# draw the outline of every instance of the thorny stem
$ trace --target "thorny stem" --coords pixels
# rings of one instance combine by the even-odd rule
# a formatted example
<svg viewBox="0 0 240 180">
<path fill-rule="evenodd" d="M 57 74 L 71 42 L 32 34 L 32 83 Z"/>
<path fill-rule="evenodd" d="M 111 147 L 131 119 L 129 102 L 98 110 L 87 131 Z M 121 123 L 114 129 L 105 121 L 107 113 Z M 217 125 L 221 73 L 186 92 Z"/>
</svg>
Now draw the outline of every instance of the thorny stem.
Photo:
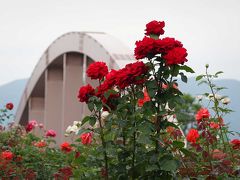
<svg viewBox="0 0 240 180">
<path fill-rule="evenodd" d="M 98 119 L 100 128 L 100 134 L 102 143 L 104 150 L 104 155 L 105 167 L 106 173 L 105 180 L 106 180 L 110 179 L 108 177 L 108 159 L 106 149 L 106 143 L 104 137 L 103 128 L 101 120 L 101 112 L 99 111 Z"/>
<path fill-rule="evenodd" d="M 210 80 L 209 76 L 208 71 L 207 72 L 208 67 L 206 67 L 206 74 L 208 83 L 212 93 L 213 94 L 214 104 L 215 111 L 218 119 L 218 121 L 221 117 L 219 113 L 219 110 L 217 101 L 214 90 L 213 89 L 213 85 L 211 81 Z M 227 148 L 225 142 L 223 134 L 223 130 L 220 124 L 220 133 L 222 141 L 224 146 L 224 148 L 225 152 Z M 234 160 L 233 153 L 231 148 L 229 148 L 230 150 L 231 155 L 232 159 L 233 160 Z M 228 142 L 229 140 L 225 132 L 224 133 L 224 134 L 227 139 Z"/>
<path fill-rule="evenodd" d="M 135 116 L 136 108 L 134 104 L 133 114 L 134 112 L 134 121 L 133 126 L 134 130 L 133 137 L 133 144 L 132 159 L 132 168 L 131 166 L 132 170 L 132 179 L 135 179 L 134 175 L 134 171 L 133 173 L 135 166 L 135 159 L 136 143 L 136 128 L 135 130 L 136 126 L 136 114 Z M 134 88 L 132 85 L 131 87 L 133 95 L 133 100 L 135 105 L 135 100 L 136 100 Z"/>
<path fill-rule="evenodd" d="M 108 165 L 108 159 L 106 149 L 106 141 L 105 143 L 103 128 L 101 118 L 101 111 L 98 111 L 98 116 L 97 116 L 100 128 L 100 133 L 103 149 L 104 147 L 104 159 L 105 163 L 106 177 L 105 175 L 104 179 L 107 180 L 109 179 L 108 174 L 109 174 Z M 101 85 L 101 81 L 99 79 L 99 85 Z"/>
<path fill-rule="evenodd" d="M 207 77 L 206 75 L 208 83 L 211 91 L 213 95 L 214 102 L 214 106 L 217 116 L 218 120 L 220 117 L 218 109 L 218 106 L 216 102 L 217 102 L 217 100 L 215 96 L 215 93 L 213 89 L 213 86 L 209 78 L 209 75 L 207 69 L 206 67 L 206 73 Z M 225 141 L 223 135 L 222 129 L 220 125 L 220 132 L 221 138 L 222 140 L 224 145 L 224 149 L 226 150 Z"/>
</svg>

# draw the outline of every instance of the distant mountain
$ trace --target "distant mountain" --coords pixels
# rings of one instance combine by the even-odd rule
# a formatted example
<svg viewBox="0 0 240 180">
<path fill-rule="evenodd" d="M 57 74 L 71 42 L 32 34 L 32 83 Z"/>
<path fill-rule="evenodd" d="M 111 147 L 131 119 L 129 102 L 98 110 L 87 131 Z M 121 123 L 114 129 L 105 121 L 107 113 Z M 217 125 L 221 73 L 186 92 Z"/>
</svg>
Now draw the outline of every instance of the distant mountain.
<svg viewBox="0 0 240 180">
<path fill-rule="evenodd" d="M 2 108 L 6 103 L 11 102 L 14 104 L 14 109 L 12 111 L 13 114 L 15 114 L 21 97 L 27 82 L 27 79 L 19 79 L 6 84 L 0 86 L 0 108 Z"/>
<path fill-rule="evenodd" d="M 226 95 L 231 99 L 231 103 L 229 105 L 230 108 L 235 111 L 224 118 L 225 122 L 231 122 L 230 129 L 234 131 L 240 132 L 240 81 L 228 79 L 221 79 L 214 82 L 219 86 L 223 86 L 229 88 L 225 90 L 223 90 L 221 95 Z M 15 113 L 18 105 L 26 84 L 27 83 L 27 79 L 20 79 L 1 86 L 0 87 L 0 105 L 3 106 L 8 102 L 13 102 L 15 106 L 13 113 Z M 192 77 L 188 79 L 188 83 L 184 83 L 179 80 L 179 87 L 183 93 L 188 93 L 194 96 L 205 93 L 206 92 L 210 92 L 209 88 L 205 85 L 202 85 L 198 86 L 196 80 L 195 82 L 195 78 Z"/>
</svg>

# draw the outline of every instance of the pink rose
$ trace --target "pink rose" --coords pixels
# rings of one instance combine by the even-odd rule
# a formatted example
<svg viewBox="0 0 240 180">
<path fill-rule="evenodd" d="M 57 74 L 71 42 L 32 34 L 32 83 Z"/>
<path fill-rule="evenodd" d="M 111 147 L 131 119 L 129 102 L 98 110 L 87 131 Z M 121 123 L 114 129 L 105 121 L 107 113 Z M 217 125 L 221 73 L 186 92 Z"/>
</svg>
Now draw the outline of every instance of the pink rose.
<svg viewBox="0 0 240 180">
<path fill-rule="evenodd" d="M 56 132 L 53 130 L 51 129 L 47 131 L 45 135 L 48 137 L 55 137 L 56 136 Z"/>
</svg>

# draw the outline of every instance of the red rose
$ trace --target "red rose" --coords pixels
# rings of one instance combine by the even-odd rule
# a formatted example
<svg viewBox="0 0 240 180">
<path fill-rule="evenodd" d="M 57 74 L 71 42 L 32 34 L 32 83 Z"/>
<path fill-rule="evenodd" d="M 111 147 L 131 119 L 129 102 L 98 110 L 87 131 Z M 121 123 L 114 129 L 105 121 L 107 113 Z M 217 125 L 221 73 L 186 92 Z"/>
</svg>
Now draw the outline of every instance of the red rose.
<svg viewBox="0 0 240 180">
<path fill-rule="evenodd" d="M 79 90 L 79 92 L 78 97 L 80 102 L 85 102 L 87 103 L 89 98 L 95 94 L 93 87 L 91 85 L 87 84 L 86 86 L 82 86 Z"/>
<path fill-rule="evenodd" d="M 144 97 L 143 98 L 138 100 L 138 106 L 141 107 L 142 107 L 144 103 L 150 101 L 150 98 L 147 92 L 146 87 L 144 90 Z"/>
<path fill-rule="evenodd" d="M 232 145 L 233 149 L 240 149 L 240 140 L 238 139 L 234 139 L 230 142 Z"/>
<path fill-rule="evenodd" d="M 13 158 L 13 153 L 9 151 L 3 151 L 1 154 L 1 158 L 7 160 L 12 160 Z"/>
<path fill-rule="evenodd" d="M 204 108 L 201 108 L 197 113 L 195 116 L 196 120 L 199 122 L 204 118 L 209 118 L 210 117 L 210 113 L 209 113 L 208 109 Z"/>
<path fill-rule="evenodd" d="M 91 144 L 92 140 L 92 134 L 90 131 L 89 133 L 85 133 L 80 136 L 82 144 L 87 145 Z"/>
<path fill-rule="evenodd" d="M 46 147 L 47 145 L 45 141 L 41 141 L 34 143 L 34 147 L 35 146 L 39 148 Z"/>
<path fill-rule="evenodd" d="M 166 128 L 166 132 L 170 134 L 172 134 L 174 132 L 175 128 L 171 126 L 169 126 Z"/>
<path fill-rule="evenodd" d="M 102 177 L 106 177 L 108 174 L 107 170 L 105 169 L 107 168 L 102 167 L 101 170 L 101 175 Z"/>
<path fill-rule="evenodd" d="M 72 176 L 73 176 L 72 168 L 70 167 L 62 167 L 64 168 L 60 168 L 58 171 L 58 173 L 54 174 L 55 179 L 62 179 L 67 180 Z"/>
<path fill-rule="evenodd" d="M 223 151 L 217 150 L 219 149 L 214 149 L 212 153 L 212 158 L 217 160 L 221 160 L 227 157 L 227 154 L 222 152 Z"/>
<path fill-rule="evenodd" d="M 146 31 L 145 35 L 149 35 L 153 34 L 158 36 L 164 34 L 164 30 L 163 29 L 165 25 L 165 22 L 163 21 L 158 21 L 154 20 L 152 21 L 147 24 L 146 23 L 146 27 L 145 31 Z"/>
<path fill-rule="evenodd" d="M 137 59 L 142 59 L 146 57 L 150 57 L 151 59 L 154 55 L 158 54 L 157 50 L 156 46 L 157 48 L 156 40 L 148 37 L 144 37 L 143 40 L 138 41 L 137 40 L 135 44 L 136 46 L 134 50 L 134 54 L 136 59 L 139 60 Z"/>
<path fill-rule="evenodd" d="M 219 124 L 214 122 L 210 122 L 210 126 L 209 124 L 210 128 L 215 129 L 219 129 L 220 127 L 220 125 Z"/>
<path fill-rule="evenodd" d="M 31 131 L 35 128 L 33 124 L 30 124 L 28 123 L 25 128 L 26 130 L 26 132 L 30 132 Z"/>
<path fill-rule="evenodd" d="M 108 74 L 108 67 L 107 67 L 105 62 L 95 62 L 91 64 L 90 64 L 87 70 L 87 76 L 91 78 L 92 79 L 97 79 L 101 80 L 104 76 Z"/>
<path fill-rule="evenodd" d="M 81 153 L 78 151 L 76 152 L 75 153 L 75 158 L 76 158 L 80 157 Z"/>
<path fill-rule="evenodd" d="M 125 68 L 119 70 L 116 76 L 116 85 L 117 85 L 122 89 L 123 89 L 128 86 L 132 84 L 140 84 L 144 82 L 144 78 L 142 76 L 146 74 L 148 71 L 148 69 L 142 61 L 137 61 L 139 62 L 131 63 L 126 65 Z"/>
<path fill-rule="evenodd" d="M 113 70 L 111 70 L 105 77 L 105 81 L 99 86 L 96 89 L 96 96 L 101 97 L 103 96 L 105 92 L 106 92 L 114 86 L 116 82 L 116 76 L 118 72 L 119 71 Z"/>
<path fill-rule="evenodd" d="M 182 64 L 187 61 L 186 56 L 187 58 L 188 53 L 187 55 L 187 50 L 185 48 L 179 47 L 177 47 L 171 50 L 165 55 L 163 57 L 165 60 L 167 65 Z"/>
<path fill-rule="evenodd" d="M 32 120 L 30 121 L 29 121 L 25 128 L 26 130 L 26 132 L 30 132 L 31 131 L 36 127 L 38 126 L 38 124 L 36 120 Z"/>
<path fill-rule="evenodd" d="M 156 44 L 157 52 L 165 54 L 169 53 L 167 52 L 177 47 L 183 47 L 183 46 L 181 42 L 174 39 L 175 38 L 166 37 L 165 38 L 156 40 Z"/>
<path fill-rule="evenodd" d="M 13 103 L 7 103 L 6 105 L 6 109 L 11 110 L 12 110 L 14 106 Z"/>
<path fill-rule="evenodd" d="M 107 81 L 104 81 L 100 86 L 96 87 L 96 96 L 99 97 L 103 96 L 105 92 L 106 92 L 111 88 Z"/>
<path fill-rule="evenodd" d="M 30 169 L 26 169 L 26 173 L 25 178 L 28 180 L 32 179 L 36 179 L 37 174 L 35 174 L 37 173 L 33 171 L 35 170 Z"/>
<path fill-rule="evenodd" d="M 105 80 L 107 83 L 109 87 L 113 87 L 115 85 L 116 81 L 116 75 L 118 71 L 117 71 L 113 69 L 106 75 L 106 80 Z"/>
<path fill-rule="evenodd" d="M 45 135 L 47 136 L 45 137 L 55 137 L 56 136 L 56 132 L 53 130 L 51 129 L 47 131 Z"/>
<path fill-rule="evenodd" d="M 199 138 L 199 134 L 197 130 L 195 129 L 190 129 L 187 135 L 187 141 L 192 143 L 196 143 L 197 139 Z"/>
<path fill-rule="evenodd" d="M 72 148 L 68 142 L 65 142 L 61 144 L 61 150 L 67 153 L 72 151 Z"/>
</svg>

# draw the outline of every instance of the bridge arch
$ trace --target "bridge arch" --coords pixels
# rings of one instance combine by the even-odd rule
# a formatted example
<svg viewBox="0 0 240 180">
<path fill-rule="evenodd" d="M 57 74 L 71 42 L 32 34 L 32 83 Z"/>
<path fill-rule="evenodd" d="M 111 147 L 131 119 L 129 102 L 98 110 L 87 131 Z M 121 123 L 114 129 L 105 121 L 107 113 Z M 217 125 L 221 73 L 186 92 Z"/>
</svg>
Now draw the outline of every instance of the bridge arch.
<svg viewBox="0 0 240 180">
<path fill-rule="evenodd" d="M 16 113 L 15 122 L 25 126 L 30 119 L 35 119 L 39 122 L 43 123 L 46 129 L 52 129 L 56 130 L 58 135 L 57 142 L 60 142 L 65 138 L 63 137 L 66 127 L 76 120 L 81 120 L 82 116 L 87 112 L 86 106 L 82 103 L 78 103 L 77 96 L 78 88 L 86 83 L 97 84 L 95 82 L 85 76 L 86 69 L 89 64 L 95 60 L 105 61 L 110 69 L 117 69 L 134 60 L 134 58 L 131 52 L 128 48 L 115 38 L 105 33 L 99 32 L 71 32 L 63 35 L 56 39 L 46 50 L 41 57 L 34 69 L 28 81 L 21 99 Z"/>
</svg>

